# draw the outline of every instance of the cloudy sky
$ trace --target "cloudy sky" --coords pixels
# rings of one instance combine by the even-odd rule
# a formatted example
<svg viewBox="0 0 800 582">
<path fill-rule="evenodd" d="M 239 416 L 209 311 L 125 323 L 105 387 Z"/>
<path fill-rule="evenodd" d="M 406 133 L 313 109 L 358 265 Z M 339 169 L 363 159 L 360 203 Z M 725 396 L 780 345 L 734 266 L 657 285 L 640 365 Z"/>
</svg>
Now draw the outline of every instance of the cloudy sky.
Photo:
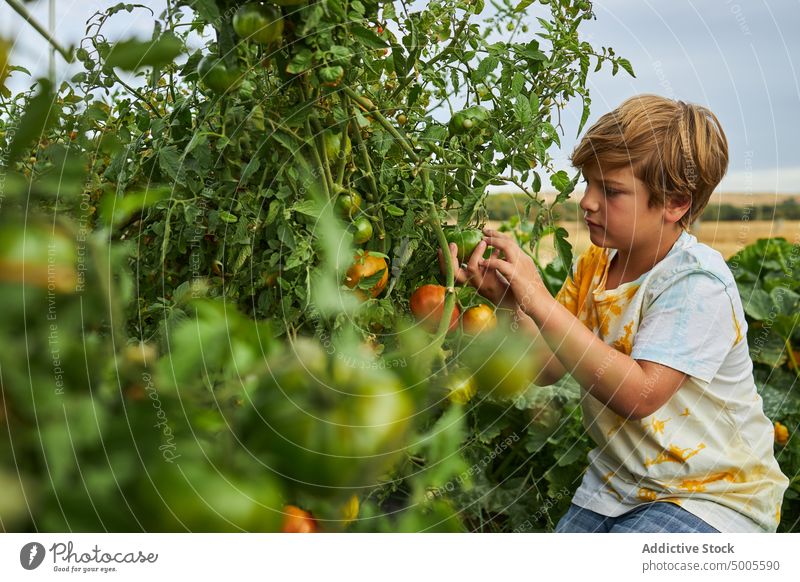
<svg viewBox="0 0 800 582">
<path fill-rule="evenodd" d="M 800 34 L 800 2 L 793 0 L 603 0 L 594 2 L 597 19 L 584 24 L 583 37 L 597 47 L 610 46 L 633 63 L 636 79 L 623 72 L 612 78 L 608 69 L 589 78 L 594 108 L 589 123 L 630 96 L 640 93 L 655 93 L 708 106 L 719 118 L 729 138 L 731 161 L 728 175 L 719 189 L 724 191 L 800 193 Z M 23 21 L 0 0 L 0 35 L 15 40 L 14 61 L 31 68 L 35 75 L 47 74 L 47 47 Z M 56 36 L 64 45 L 78 42 L 85 30 L 85 21 L 97 10 L 117 3 L 95 0 L 56 0 Z M 126 14 L 112 19 L 108 37 L 149 34 L 149 15 L 140 10 L 139 16 Z M 553 153 L 562 166 L 575 143 L 580 110 L 578 102 L 564 111 L 563 149 Z M 47 22 L 47 0 L 39 0 L 28 6 L 40 22 Z M 12 89 L 25 87 L 26 79 L 17 73 L 9 83 Z M 138 0 L 160 13 L 164 0 Z M 537 28 L 531 11 L 531 34 Z"/>
</svg>

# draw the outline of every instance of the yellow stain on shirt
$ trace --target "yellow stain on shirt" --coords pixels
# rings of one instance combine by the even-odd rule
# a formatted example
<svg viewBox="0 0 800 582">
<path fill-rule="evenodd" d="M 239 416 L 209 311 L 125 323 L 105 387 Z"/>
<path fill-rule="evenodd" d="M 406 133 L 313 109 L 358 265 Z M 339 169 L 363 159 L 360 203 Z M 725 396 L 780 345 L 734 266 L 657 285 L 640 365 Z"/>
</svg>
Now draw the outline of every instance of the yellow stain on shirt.
<svg viewBox="0 0 800 582">
<path fill-rule="evenodd" d="M 681 414 L 679 415 L 683 417 L 687 417 L 691 414 L 687 406 Z"/>
<path fill-rule="evenodd" d="M 680 488 L 690 492 L 702 492 L 706 491 L 706 485 L 720 481 L 739 482 L 742 480 L 741 476 L 738 472 L 725 471 L 721 472 L 718 472 L 701 479 L 688 479 L 682 480 L 678 486 Z"/>
<path fill-rule="evenodd" d="M 625 422 L 624 418 L 618 415 L 617 416 L 616 421 L 614 425 L 607 431 L 607 436 L 610 437 L 620 430 Z"/>
<path fill-rule="evenodd" d="M 733 323 L 736 331 L 736 337 L 734 345 L 738 344 L 742 339 L 744 339 L 741 333 L 741 329 L 734 310 L 733 305 L 731 306 L 732 312 Z"/>
<path fill-rule="evenodd" d="M 631 321 L 623 327 L 625 332 L 624 336 L 616 340 L 612 345 L 616 350 L 628 355 L 632 354 L 632 337 L 634 321 Z"/>
<path fill-rule="evenodd" d="M 576 267 L 576 276 L 577 294 L 576 301 L 579 312 L 583 311 L 588 296 L 591 290 L 598 280 L 597 273 L 602 274 L 606 262 L 606 258 L 601 247 L 592 246 L 580 259 Z"/>
<path fill-rule="evenodd" d="M 638 490 L 637 496 L 639 500 L 646 501 L 656 501 L 658 493 L 654 490 L 643 487 Z"/>
<path fill-rule="evenodd" d="M 620 503 L 623 499 L 622 495 L 612 486 L 610 482 L 615 473 L 612 470 L 603 476 L 603 480 L 606 485 L 606 490 L 616 496 Z"/>
<path fill-rule="evenodd" d="M 654 417 L 650 423 L 650 425 L 654 433 L 655 434 L 663 434 L 665 426 L 665 423 L 671 420 L 671 417 L 663 420 L 659 420 Z"/>
<path fill-rule="evenodd" d="M 647 455 L 645 462 L 645 466 L 650 466 L 667 462 L 686 463 L 688 459 L 697 454 L 706 447 L 704 443 L 700 443 L 695 449 L 687 448 L 680 448 L 671 444 L 669 448 L 661 452 L 653 460 Z"/>
<path fill-rule="evenodd" d="M 776 524 L 780 524 L 781 512 L 781 503 L 779 502 L 776 506 L 775 516 Z"/>
</svg>

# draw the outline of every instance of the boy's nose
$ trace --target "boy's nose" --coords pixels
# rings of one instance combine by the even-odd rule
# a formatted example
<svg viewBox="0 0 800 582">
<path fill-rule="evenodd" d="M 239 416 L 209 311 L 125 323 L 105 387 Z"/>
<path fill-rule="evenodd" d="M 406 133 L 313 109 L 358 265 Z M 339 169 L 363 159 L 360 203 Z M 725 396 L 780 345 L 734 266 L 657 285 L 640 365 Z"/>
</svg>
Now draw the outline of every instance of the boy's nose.
<svg viewBox="0 0 800 582">
<path fill-rule="evenodd" d="M 599 208 L 599 203 L 596 198 L 590 194 L 588 188 L 582 198 L 579 204 L 582 210 L 588 213 L 592 213 L 596 212 Z"/>
</svg>

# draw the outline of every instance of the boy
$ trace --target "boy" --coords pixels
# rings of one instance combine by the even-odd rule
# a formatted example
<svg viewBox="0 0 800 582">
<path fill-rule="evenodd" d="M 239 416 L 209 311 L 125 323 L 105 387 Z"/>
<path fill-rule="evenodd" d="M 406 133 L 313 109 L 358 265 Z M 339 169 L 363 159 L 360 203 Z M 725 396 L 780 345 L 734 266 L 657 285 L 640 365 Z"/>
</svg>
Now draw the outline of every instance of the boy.
<svg viewBox="0 0 800 582">
<path fill-rule="evenodd" d="M 581 170 L 587 186 L 580 204 L 590 232 L 591 247 L 577 259 L 555 300 L 547 291 L 532 260 L 510 237 L 489 228 L 467 264 L 455 269 L 458 283 L 469 282 L 491 301 L 515 308 L 520 324 L 532 333 L 547 362 L 534 382 L 544 386 L 555 382 L 569 371 L 581 386 L 584 425 L 597 446 L 589 455 L 589 466 L 566 514 L 557 525 L 556 532 L 775 532 L 779 522 L 782 497 L 788 484 L 773 455 L 773 428 L 765 415 L 753 378 L 743 310 L 736 283 L 722 256 L 685 230 L 699 217 L 728 166 L 727 140 L 717 118 L 706 108 L 645 94 L 627 100 L 592 126 L 572 154 L 572 164 Z M 496 249 L 490 259 L 481 258 L 488 245 Z"/>
</svg>

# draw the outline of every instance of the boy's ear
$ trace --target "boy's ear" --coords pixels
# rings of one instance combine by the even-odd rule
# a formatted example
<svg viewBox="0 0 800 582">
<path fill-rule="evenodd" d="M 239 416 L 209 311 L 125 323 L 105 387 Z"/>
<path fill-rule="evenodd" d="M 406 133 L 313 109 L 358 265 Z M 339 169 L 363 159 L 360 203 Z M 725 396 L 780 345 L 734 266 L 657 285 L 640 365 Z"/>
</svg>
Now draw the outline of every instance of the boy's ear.
<svg viewBox="0 0 800 582">
<path fill-rule="evenodd" d="M 691 194 L 687 194 L 681 201 L 674 199 L 669 200 L 664 210 L 664 216 L 665 220 L 671 223 L 676 223 L 688 212 L 692 204 L 692 199 Z"/>
</svg>

